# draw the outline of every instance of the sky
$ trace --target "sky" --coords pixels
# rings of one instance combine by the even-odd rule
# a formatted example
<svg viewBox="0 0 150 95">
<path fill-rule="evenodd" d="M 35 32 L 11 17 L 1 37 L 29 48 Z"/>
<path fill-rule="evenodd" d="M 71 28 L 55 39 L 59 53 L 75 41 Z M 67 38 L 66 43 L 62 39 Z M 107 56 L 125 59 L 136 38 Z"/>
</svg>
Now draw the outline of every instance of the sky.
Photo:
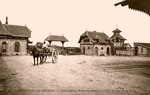
<svg viewBox="0 0 150 95">
<path fill-rule="evenodd" d="M 129 9 L 126 5 L 126 7 L 118 6 L 114 6 L 114 4 L 119 2 L 123 0 L 0 0 L 1 3 L 0 8 L 0 21 L 4 24 L 6 20 L 6 16 L 8 16 L 8 23 L 14 25 L 20 25 L 24 26 L 25 25 L 32 31 L 30 40 L 33 41 L 33 44 L 36 44 L 36 42 L 43 42 L 45 38 L 51 34 L 52 35 L 64 35 L 69 41 L 64 44 L 64 46 L 73 47 L 79 47 L 80 45 L 78 42 L 79 39 L 81 34 L 83 34 L 86 30 L 91 31 L 103 32 L 110 37 L 114 34 L 111 32 L 117 28 L 121 30 L 121 35 L 128 40 L 125 41 L 125 43 L 130 43 L 132 47 L 134 42 L 141 42 L 150 43 L 149 35 L 150 33 L 150 17 L 146 14 L 145 13 Z M 55 44 L 61 46 L 61 42 L 52 42 L 52 44 Z"/>
</svg>

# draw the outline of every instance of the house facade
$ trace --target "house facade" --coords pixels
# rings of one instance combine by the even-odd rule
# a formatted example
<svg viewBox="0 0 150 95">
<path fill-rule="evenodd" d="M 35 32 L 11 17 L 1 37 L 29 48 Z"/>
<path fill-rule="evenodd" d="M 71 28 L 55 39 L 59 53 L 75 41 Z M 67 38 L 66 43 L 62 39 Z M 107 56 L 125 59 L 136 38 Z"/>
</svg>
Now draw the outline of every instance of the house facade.
<svg viewBox="0 0 150 95">
<path fill-rule="evenodd" d="M 28 43 L 31 42 L 27 39 L 31 36 L 31 32 L 30 29 L 29 29 L 25 26 L 13 25 L 9 25 L 7 20 L 7 16 L 6 19 L 6 23 L 4 24 L 2 24 L 0 20 L 0 55 L 23 55 L 27 54 Z"/>
<path fill-rule="evenodd" d="M 105 33 L 101 32 L 92 31 L 88 31 L 86 30 L 80 37 L 79 41 L 77 42 L 81 44 L 80 45 L 81 54 L 90 55 L 96 55 L 100 56 L 105 55 L 111 55 L 111 52 L 110 39 Z"/>
<path fill-rule="evenodd" d="M 144 43 L 136 42 L 134 43 L 135 51 L 135 56 L 149 56 L 150 58 L 150 43 Z"/>
</svg>

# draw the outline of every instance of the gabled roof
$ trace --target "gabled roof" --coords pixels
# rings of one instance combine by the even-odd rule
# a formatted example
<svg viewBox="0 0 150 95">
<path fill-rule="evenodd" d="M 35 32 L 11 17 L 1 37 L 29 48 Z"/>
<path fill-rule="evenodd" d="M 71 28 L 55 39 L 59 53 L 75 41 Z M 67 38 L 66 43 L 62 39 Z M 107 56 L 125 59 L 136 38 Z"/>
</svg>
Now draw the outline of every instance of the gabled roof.
<svg viewBox="0 0 150 95">
<path fill-rule="evenodd" d="M 44 40 L 51 41 L 57 41 L 68 42 L 68 40 L 63 36 L 54 35 L 50 35 Z"/>
<path fill-rule="evenodd" d="M 115 6 L 122 4 L 120 5 L 122 6 L 126 6 L 127 4 L 129 8 L 132 9 L 146 13 L 150 16 L 150 0 L 124 0 L 120 2 L 115 4 Z"/>
<path fill-rule="evenodd" d="M 123 40 L 127 40 L 124 38 L 119 34 L 113 34 L 111 38 L 112 40 L 118 38 Z"/>
<path fill-rule="evenodd" d="M 98 42 L 104 43 L 108 43 L 107 39 L 108 40 L 109 40 L 109 36 L 108 36 L 104 33 L 103 32 L 89 31 L 85 31 L 80 37 L 79 41 L 77 42 L 80 43 L 82 39 L 82 37 L 88 36 L 93 42 L 95 40 L 93 39 L 98 39 L 100 41 Z"/>
<path fill-rule="evenodd" d="M 0 20 L 0 35 L 7 35 L 17 37 L 31 37 L 31 30 L 29 30 L 26 26 L 12 25 L 6 24 L 2 24 Z"/>
<path fill-rule="evenodd" d="M 30 30 L 25 26 L 13 25 L 3 24 L 3 25 L 6 29 L 8 32 L 12 34 L 12 36 L 21 37 L 31 37 L 31 30 Z"/>
<path fill-rule="evenodd" d="M 120 35 L 121 30 L 120 30 L 117 28 L 113 31 L 114 33 L 111 37 L 112 40 L 118 38 L 123 40 L 127 40 L 125 38 Z"/>
<path fill-rule="evenodd" d="M 0 35 L 11 35 L 6 29 L 1 22 L 0 20 Z"/>
<path fill-rule="evenodd" d="M 119 33 L 122 31 L 117 28 L 112 32 L 117 33 L 118 32 Z"/>
<path fill-rule="evenodd" d="M 150 49 L 150 43 L 146 43 L 136 42 L 135 41 L 134 46 L 137 45 L 139 45 Z"/>
</svg>

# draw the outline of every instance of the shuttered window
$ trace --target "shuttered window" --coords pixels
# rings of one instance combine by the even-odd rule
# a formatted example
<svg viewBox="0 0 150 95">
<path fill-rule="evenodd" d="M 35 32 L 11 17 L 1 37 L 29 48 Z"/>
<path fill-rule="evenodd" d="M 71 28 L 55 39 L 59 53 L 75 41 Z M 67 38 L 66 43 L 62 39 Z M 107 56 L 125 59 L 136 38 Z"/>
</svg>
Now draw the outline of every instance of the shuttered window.
<svg viewBox="0 0 150 95">
<path fill-rule="evenodd" d="M 2 45 L 2 52 L 6 52 L 7 47 L 6 42 L 3 42 Z"/>
<path fill-rule="evenodd" d="M 19 42 L 15 42 L 15 52 L 19 52 L 20 48 L 20 43 Z"/>
</svg>

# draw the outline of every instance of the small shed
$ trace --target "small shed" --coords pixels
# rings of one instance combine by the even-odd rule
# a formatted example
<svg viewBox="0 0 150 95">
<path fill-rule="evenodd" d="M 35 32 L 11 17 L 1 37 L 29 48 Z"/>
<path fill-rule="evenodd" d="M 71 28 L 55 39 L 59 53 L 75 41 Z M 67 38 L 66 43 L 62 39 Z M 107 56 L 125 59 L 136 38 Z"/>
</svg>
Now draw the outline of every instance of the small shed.
<svg viewBox="0 0 150 95">
<path fill-rule="evenodd" d="M 64 47 L 64 43 L 69 41 L 66 39 L 66 36 L 65 38 L 63 34 L 63 36 L 55 35 L 50 35 L 44 40 L 48 41 L 50 46 L 52 45 L 50 44 L 54 41 L 58 41 L 62 43 L 62 47 Z"/>
<path fill-rule="evenodd" d="M 150 43 L 146 43 L 136 42 L 134 43 L 135 51 L 135 56 L 149 56 L 150 58 Z"/>
</svg>

